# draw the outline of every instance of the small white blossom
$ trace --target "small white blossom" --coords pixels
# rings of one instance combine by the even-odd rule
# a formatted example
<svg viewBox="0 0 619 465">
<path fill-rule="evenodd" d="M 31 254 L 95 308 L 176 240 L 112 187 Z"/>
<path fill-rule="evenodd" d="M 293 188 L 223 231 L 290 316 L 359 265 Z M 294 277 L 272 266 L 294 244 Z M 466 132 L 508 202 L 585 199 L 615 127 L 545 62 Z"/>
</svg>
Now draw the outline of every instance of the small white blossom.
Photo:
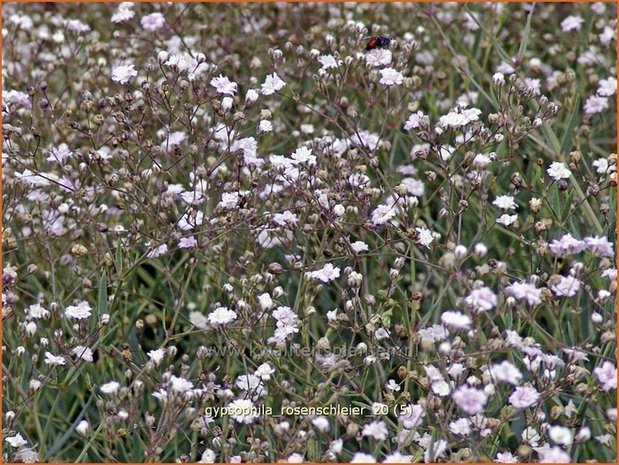
<svg viewBox="0 0 619 465">
<path fill-rule="evenodd" d="M 399 72 L 392 68 L 385 68 L 380 70 L 381 79 L 378 81 L 382 84 L 388 87 L 400 85 L 403 83 L 403 75 Z"/>
<path fill-rule="evenodd" d="M 111 77 L 113 81 L 117 82 L 121 84 L 127 84 L 136 77 L 138 73 L 133 64 L 124 64 L 122 65 L 118 65 L 113 68 Z"/>
<path fill-rule="evenodd" d="M 230 323 L 237 319 L 237 313 L 225 307 L 218 307 L 212 312 L 208 315 L 207 319 L 209 323 L 214 326 L 222 326 Z"/>
<path fill-rule="evenodd" d="M 266 77 L 265 81 L 261 87 L 261 93 L 266 96 L 271 95 L 277 92 L 287 85 L 276 73 L 272 73 Z"/>
</svg>

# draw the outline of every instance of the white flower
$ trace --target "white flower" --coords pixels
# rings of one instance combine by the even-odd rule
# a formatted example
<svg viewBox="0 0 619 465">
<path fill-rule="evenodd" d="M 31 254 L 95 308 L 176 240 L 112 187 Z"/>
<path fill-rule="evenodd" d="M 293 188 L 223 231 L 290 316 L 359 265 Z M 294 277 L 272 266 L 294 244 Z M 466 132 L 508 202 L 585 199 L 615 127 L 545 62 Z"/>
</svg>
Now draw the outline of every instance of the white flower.
<svg viewBox="0 0 619 465">
<path fill-rule="evenodd" d="M 117 393 L 120 388 L 120 384 L 119 383 L 115 381 L 111 381 L 111 382 L 104 384 L 100 386 L 100 390 L 103 394 L 112 395 L 116 393 Z"/>
<path fill-rule="evenodd" d="M 443 128 L 454 128 L 456 129 L 475 121 L 478 121 L 482 111 L 476 108 L 464 109 L 458 108 L 440 117 L 438 125 Z"/>
<path fill-rule="evenodd" d="M 334 214 L 338 217 L 342 217 L 346 213 L 346 209 L 342 204 L 338 204 L 334 206 L 332 210 Z"/>
<path fill-rule="evenodd" d="M 158 349 L 149 351 L 147 354 L 150 360 L 157 366 L 163 361 L 165 354 L 165 350 L 161 348 Z"/>
<path fill-rule="evenodd" d="M 246 93 L 245 97 L 245 101 L 248 105 L 249 104 L 253 103 L 258 99 L 259 95 L 257 91 L 253 89 L 249 89 Z"/>
<path fill-rule="evenodd" d="M 84 420 L 81 420 L 76 427 L 76 432 L 81 435 L 84 436 L 87 434 L 90 429 L 90 425 L 89 425 L 88 421 Z"/>
<path fill-rule="evenodd" d="M 377 48 L 367 52 L 365 56 L 366 61 L 370 66 L 374 67 L 387 66 L 391 64 L 392 60 L 392 52 L 387 49 L 381 49 Z"/>
<path fill-rule="evenodd" d="M 563 32 L 578 31 L 580 30 L 581 26 L 584 22 L 583 18 L 579 16 L 574 16 L 572 15 L 565 18 L 561 23 L 561 28 Z"/>
<path fill-rule="evenodd" d="M 571 459 L 569 454 L 559 447 L 544 447 L 537 450 L 539 457 L 539 463 L 571 463 Z"/>
<path fill-rule="evenodd" d="M 308 276 L 313 279 L 321 281 L 327 283 L 336 279 L 340 276 L 340 267 L 334 267 L 331 263 L 327 263 L 322 269 L 314 271 L 308 273 Z"/>
<path fill-rule="evenodd" d="M 374 336 L 377 340 L 381 340 L 386 339 L 390 337 L 390 333 L 387 329 L 380 327 L 382 328 L 378 328 L 374 333 Z"/>
<path fill-rule="evenodd" d="M 365 425 L 362 431 L 363 437 L 368 436 L 374 439 L 383 441 L 388 438 L 388 430 L 386 425 L 383 421 L 377 420 Z"/>
<path fill-rule="evenodd" d="M 16 449 L 24 446 L 28 443 L 27 442 L 20 433 L 16 433 L 14 436 L 8 437 L 5 438 L 5 442 L 6 442 L 12 447 Z"/>
<path fill-rule="evenodd" d="M 264 381 L 271 379 L 271 375 L 275 372 L 275 369 L 270 366 L 269 363 L 265 362 L 258 367 L 255 372 L 255 375 Z"/>
<path fill-rule="evenodd" d="M 438 458 L 442 456 L 446 449 L 448 444 L 446 440 L 440 439 L 436 441 L 432 441 L 429 446 L 426 450 L 424 454 L 424 460 L 427 464 L 427 462 L 436 462 Z"/>
<path fill-rule="evenodd" d="M 149 251 L 146 256 L 149 258 L 156 258 L 165 254 L 168 252 L 168 247 L 166 244 L 162 244 L 158 246 Z"/>
<path fill-rule="evenodd" d="M 189 320 L 192 325 L 199 329 L 206 329 L 208 325 L 208 321 L 206 316 L 201 313 L 197 311 L 192 311 L 189 315 Z"/>
<path fill-rule="evenodd" d="M 189 236 L 191 237 L 183 237 L 179 239 L 178 246 L 180 248 L 192 248 L 197 247 L 198 243 L 194 236 Z"/>
<path fill-rule="evenodd" d="M 78 20 L 73 19 L 71 20 L 67 20 L 66 23 L 67 29 L 76 32 L 83 33 L 87 32 L 91 30 L 90 26 Z"/>
<path fill-rule="evenodd" d="M 515 282 L 506 288 L 506 293 L 514 297 L 519 300 L 525 300 L 528 304 L 533 306 L 541 304 L 541 290 L 537 288 L 534 284 L 523 282 Z"/>
<path fill-rule="evenodd" d="M 237 377 L 235 384 L 238 388 L 246 392 L 251 395 L 251 397 L 255 398 L 268 395 L 268 391 L 261 378 L 256 375 L 252 374 L 245 374 Z"/>
<path fill-rule="evenodd" d="M 505 83 L 505 77 L 503 73 L 497 72 L 492 76 L 492 79 L 493 83 L 497 86 L 503 86 Z"/>
<path fill-rule="evenodd" d="M 490 367 L 489 372 L 490 375 L 495 382 L 503 382 L 508 383 L 514 385 L 518 385 L 521 381 L 523 376 L 519 369 L 510 362 L 506 360 L 499 364 L 495 364 Z"/>
<path fill-rule="evenodd" d="M 211 79 L 210 85 L 214 87 L 218 93 L 223 95 L 234 96 L 236 93 L 238 88 L 237 83 L 229 80 L 229 78 L 220 74 L 219 76 Z"/>
<path fill-rule="evenodd" d="M 385 68 L 380 70 L 381 79 L 378 81 L 382 84 L 386 86 L 394 86 L 401 85 L 403 81 L 403 75 L 399 72 L 392 68 Z"/>
<path fill-rule="evenodd" d="M 416 228 L 415 229 L 418 234 L 417 243 L 424 246 L 428 248 L 430 248 L 430 244 L 433 242 L 434 238 L 432 233 L 429 229 L 425 228 L 418 228 L 420 227 Z"/>
<path fill-rule="evenodd" d="M 558 444 L 563 445 L 570 446 L 573 442 L 573 434 L 571 429 L 561 426 L 552 426 L 549 430 L 549 436 L 552 441 Z"/>
<path fill-rule="evenodd" d="M 262 310 L 269 310 L 273 307 L 274 303 L 269 293 L 264 293 L 258 296 L 258 301 L 260 306 Z"/>
<path fill-rule="evenodd" d="M 361 452 L 356 452 L 353 456 L 350 462 L 351 463 L 376 463 L 376 459 L 371 455 Z"/>
<path fill-rule="evenodd" d="M 414 178 L 409 177 L 402 179 L 401 183 L 406 189 L 406 190 L 410 195 L 418 197 L 422 196 L 424 193 L 425 187 L 422 181 L 416 179 Z"/>
<path fill-rule="evenodd" d="M 268 120 L 261 120 L 259 123 L 258 128 L 259 132 L 264 133 L 273 131 L 273 124 Z"/>
<path fill-rule="evenodd" d="M 390 379 L 386 385 L 386 390 L 387 388 L 390 392 L 391 391 L 397 392 L 401 390 L 401 388 L 397 382 L 393 379 Z"/>
<path fill-rule="evenodd" d="M 88 362 L 92 362 L 94 361 L 93 354 L 92 350 L 89 348 L 84 346 L 78 345 L 71 350 L 71 354 Z"/>
<path fill-rule="evenodd" d="M 338 439 L 331 442 L 328 450 L 334 454 L 338 455 L 342 452 L 343 446 L 343 441 L 342 439 Z"/>
<path fill-rule="evenodd" d="M 293 164 L 299 164 L 306 163 L 309 165 L 316 165 L 316 157 L 313 155 L 311 150 L 304 146 L 301 146 L 292 153 L 291 157 L 294 161 Z"/>
<path fill-rule="evenodd" d="M 534 96 L 540 95 L 541 83 L 539 79 L 525 78 L 524 80 L 524 84 L 527 90 L 531 92 Z"/>
<path fill-rule="evenodd" d="M 367 252 L 369 249 L 368 245 L 365 242 L 361 241 L 356 241 L 352 243 L 351 242 L 351 247 L 356 254 L 359 254 L 363 252 Z"/>
<path fill-rule="evenodd" d="M 600 158 L 592 162 L 592 165 L 596 168 L 596 172 L 599 174 L 604 174 L 608 171 L 609 167 L 608 159 L 604 158 Z"/>
<path fill-rule="evenodd" d="M 568 179 L 572 173 L 567 167 L 564 163 L 558 162 L 553 162 L 547 170 L 548 175 L 552 177 L 556 181 L 563 179 Z"/>
<path fill-rule="evenodd" d="M 175 131 L 168 134 L 165 140 L 160 145 L 163 149 L 167 151 L 171 151 L 174 147 L 179 145 L 187 139 L 187 134 L 182 131 Z"/>
<path fill-rule="evenodd" d="M 113 81 L 118 82 L 121 84 L 125 84 L 129 82 L 139 74 L 135 69 L 133 64 L 126 64 L 124 65 L 118 65 L 113 68 L 111 77 Z"/>
<path fill-rule="evenodd" d="M 396 216 L 396 211 L 392 206 L 384 205 L 379 205 L 372 213 L 371 220 L 373 224 L 379 226 L 387 223 Z"/>
<path fill-rule="evenodd" d="M 472 321 L 470 317 L 467 315 L 457 311 L 445 311 L 441 316 L 441 321 L 444 325 L 452 327 L 458 329 L 470 329 Z"/>
<path fill-rule="evenodd" d="M 261 86 L 261 93 L 266 96 L 271 95 L 277 92 L 283 88 L 286 84 L 276 73 L 272 73 L 265 78 L 265 82 Z"/>
<path fill-rule="evenodd" d="M 407 131 L 418 128 L 422 122 L 427 122 L 427 118 L 422 111 L 417 111 L 416 113 L 412 113 L 409 117 L 404 125 L 403 130 Z"/>
<path fill-rule="evenodd" d="M 208 315 L 207 319 L 210 324 L 214 326 L 221 325 L 225 325 L 237 319 L 237 313 L 231 310 L 226 307 L 218 307 L 212 312 Z"/>
<path fill-rule="evenodd" d="M 595 439 L 602 444 L 606 446 L 610 446 L 616 439 L 615 435 L 607 434 L 603 434 L 605 435 L 596 436 Z"/>
<path fill-rule="evenodd" d="M 311 423 L 317 430 L 324 433 L 328 432 L 330 428 L 330 424 L 328 418 L 324 416 L 321 416 L 314 418 Z"/>
<path fill-rule="evenodd" d="M 514 200 L 514 197 L 509 195 L 500 195 L 494 200 L 492 204 L 499 208 L 503 210 L 510 210 L 517 209 L 517 205 Z"/>
<path fill-rule="evenodd" d="M 32 319 L 46 319 L 50 316 L 50 312 L 38 303 L 31 305 L 27 308 L 26 312 L 28 317 Z"/>
<path fill-rule="evenodd" d="M 205 449 L 201 456 L 201 460 L 197 463 L 215 463 L 216 459 L 216 454 L 212 449 L 208 448 L 206 449 Z"/>
<path fill-rule="evenodd" d="M 497 218 L 496 222 L 503 225 L 507 227 L 510 226 L 516 222 L 518 218 L 517 214 L 512 215 L 504 214 Z"/>
<path fill-rule="evenodd" d="M 169 382 L 170 383 L 170 387 L 173 392 L 180 393 L 185 393 L 193 388 L 193 383 L 182 377 L 177 377 L 172 375 Z"/>
<path fill-rule="evenodd" d="M 131 19 L 135 16 L 135 12 L 132 10 L 133 6 L 133 2 L 123 2 L 120 3 L 116 12 L 112 15 L 111 20 L 114 23 L 119 23 L 127 21 Z"/>
<path fill-rule="evenodd" d="M 601 44 L 606 47 L 616 38 L 616 29 L 610 26 L 605 26 L 603 30 L 598 36 Z"/>
<path fill-rule="evenodd" d="M 258 417 L 254 404 L 251 400 L 247 399 L 238 399 L 231 402 L 228 406 L 228 411 L 232 413 L 231 416 L 235 421 L 239 423 L 250 424 L 254 422 Z"/>
<path fill-rule="evenodd" d="M 222 99 L 221 104 L 221 109 L 225 112 L 229 111 L 232 108 L 233 104 L 233 98 L 229 96 L 226 96 Z"/>
<path fill-rule="evenodd" d="M 91 316 L 92 309 L 89 304 L 85 301 L 81 301 L 76 305 L 68 306 L 65 310 L 65 316 L 72 319 L 81 320 L 85 319 Z"/>
<path fill-rule="evenodd" d="M 460 418 L 460 419 L 450 422 L 449 429 L 453 434 L 465 437 L 471 434 L 471 421 L 466 418 Z"/>
<path fill-rule="evenodd" d="M 57 147 L 52 148 L 49 155 L 46 160 L 53 163 L 64 164 L 69 159 L 73 157 L 73 152 L 71 151 L 66 143 L 62 143 Z"/>
<path fill-rule="evenodd" d="M 317 60 L 321 63 L 323 71 L 324 70 L 331 69 L 335 69 L 342 65 L 342 60 L 338 61 L 333 55 L 321 55 Z"/>
<path fill-rule="evenodd" d="M 599 96 L 608 97 L 614 95 L 617 91 L 617 79 L 611 76 L 610 78 L 600 80 L 598 84 L 598 88 L 597 93 Z"/>
</svg>

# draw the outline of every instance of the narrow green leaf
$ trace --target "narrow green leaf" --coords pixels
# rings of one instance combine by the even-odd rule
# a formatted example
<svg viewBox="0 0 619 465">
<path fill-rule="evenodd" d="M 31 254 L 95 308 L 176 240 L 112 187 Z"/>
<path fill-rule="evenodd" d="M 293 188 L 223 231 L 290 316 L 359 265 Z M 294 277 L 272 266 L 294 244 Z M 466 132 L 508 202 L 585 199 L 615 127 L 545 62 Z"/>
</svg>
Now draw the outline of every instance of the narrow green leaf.
<svg viewBox="0 0 619 465">
<path fill-rule="evenodd" d="M 104 271 L 100 280 L 98 292 L 97 306 L 94 310 L 94 314 L 90 321 L 89 327 L 91 331 L 95 328 L 99 320 L 101 315 L 107 313 L 108 304 L 107 281 L 107 277 Z"/>
<path fill-rule="evenodd" d="M 91 394 L 91 395 L 79 414 L 75 419 L 67 431 L 51 446 L 46 455 L 44 461 L 49 461 L 50 458 L 61 449 L 64 445 L 72 436 L 76 428 L 79 423 L 84 417 L 90 405 L 95 398 L 95 394 Z"/>
<path fill-rule="evenodd" d="M 580 97 L 581 96 L 577 95 L 574 102 L 572 113 L 562 139 L 560 151 L 562 153 L 566 153 L 571 146 L 572 145 L 573 131 L 578 121 L 579 112 L 580 104 Z"/>
<path fill-rule="evenodd" d="M 560 218 L 559 214 L 561 212 L 559 195 L 558 191 L 558 187 L 556 183 L 548 190 L 547 197 L 548 201 L 553 213 L 556 218 Z"/>
<path fill-rule="evenodd" d="M 523 38 L 520 44 L 518 54 L 518 58 L 520 61 L 523 57 L 527 47 L 529 41 L 531 30 L 531 22 L 533 14 L 535 8 L 535 4 L 533 2 L 530 6 L 530 10 L 528 15 L 527 20 L 523 34 Z"/>
</svg>

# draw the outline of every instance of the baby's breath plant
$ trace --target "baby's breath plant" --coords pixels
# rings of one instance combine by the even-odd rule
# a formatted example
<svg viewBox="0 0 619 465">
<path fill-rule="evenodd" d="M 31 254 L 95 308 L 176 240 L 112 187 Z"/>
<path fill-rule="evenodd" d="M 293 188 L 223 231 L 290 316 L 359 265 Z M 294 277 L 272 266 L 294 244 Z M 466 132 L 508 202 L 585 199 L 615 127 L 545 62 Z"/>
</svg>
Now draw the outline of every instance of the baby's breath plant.
<svg viewBox="0 0 619 465">
<path fill-rule="evenodd" d="M 3 9 L 3 89 L 2 460 L 12 462 L 612 462 L 616 456 L 616 264 L 616 13 L 614 4 L 300 3 L 246 4 L 7 4 Z"/>
</svg>

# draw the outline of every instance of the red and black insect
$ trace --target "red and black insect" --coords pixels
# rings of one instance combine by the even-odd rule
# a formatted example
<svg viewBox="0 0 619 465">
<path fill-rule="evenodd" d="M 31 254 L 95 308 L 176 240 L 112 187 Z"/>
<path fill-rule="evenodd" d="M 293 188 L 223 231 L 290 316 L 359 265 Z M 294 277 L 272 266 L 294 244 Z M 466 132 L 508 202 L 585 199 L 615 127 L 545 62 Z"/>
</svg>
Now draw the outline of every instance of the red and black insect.
<svg viewBox="0 0 619 465">
<path fill-rule="evenodd" d="M 376 37 L 371 37 L 368 41 L 366 48 L 366 50 L 372 50 L 378 48 L 388 48 L 390 43 L 394 38 L 392 37 L 378 36 Z"/>
</svg>

